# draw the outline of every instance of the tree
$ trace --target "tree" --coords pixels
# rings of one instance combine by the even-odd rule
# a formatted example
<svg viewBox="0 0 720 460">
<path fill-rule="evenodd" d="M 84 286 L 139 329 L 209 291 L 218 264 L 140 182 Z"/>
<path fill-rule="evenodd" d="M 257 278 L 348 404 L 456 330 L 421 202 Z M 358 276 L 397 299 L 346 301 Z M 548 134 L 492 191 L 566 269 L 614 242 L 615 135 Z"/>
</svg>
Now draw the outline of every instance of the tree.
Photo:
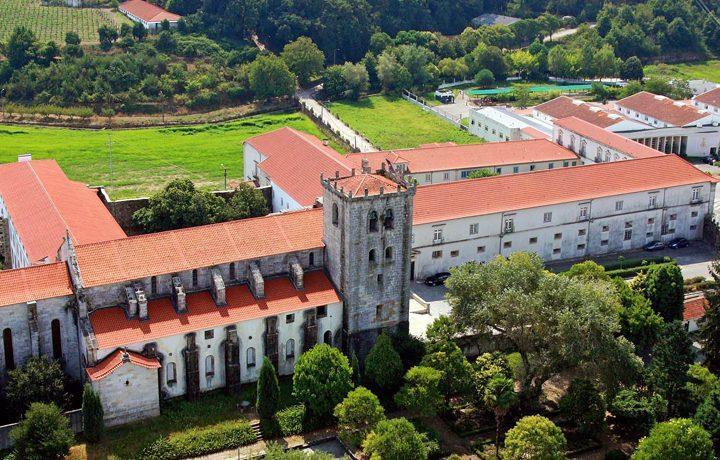
<svg viewBox="0 0 720 460">
<path fill-rule="evenodd" d="M 562 430 L 545 417 L 535 415 L 521 418 L 512 429 L 508 430 L 505 437 L 505 448 L 503 458 L 510 460 L 537 459 L 556 460 L 567 458 L 565 453 L 567 443 Z"/>
<path fill-rule="evenodd" d="M 348 394 L 342 402 L 335 407 L 334 414 L 338 421 L 338 432 L 341 439 L 348 445 L 352 447 L 358 447 L 370 432 L 375 429 L 376 425 L 385 418 L 384 410 L 377 397 L 371 391 L 364 387 L 359 387 L 348 393 Z"/>
<path fill-rule="evenodd" d="M 517 50 L 510 54 L 510 60 L 511 60 L 513 69 L 523 78 L 527 79 L 532 74 L 537 71 L 538 63 L 536 57 L 527 51 L 523 50 Z"/>
<path fill-rule="evenodd" d="M 496 457 L 499 458 L 499 453 L 500 433 L 503 419 L 512 407 L 517 403 L 518 399 L 517 395 L 514 389 L 514 381 L 503 374 L 496 374 L 489 382 L 485 390 L 483 397 L 483 401 L 486 406 L 494 412 L 496 424 L 496 430 L 495 443 Z"/>
<path fill-rule="evenodd" d="M 175 51 L 177 46 L 177 41 L 175 37 L 175 34 L 169 31 L 162 31 L 158 36 L 158 38 L 154 45 L 157 50 L 166 53 L 170 53 Z"/>
<path fill-rule="evenodd" d="M 684 304 L 684 289 L 682 273 L 680 267 L 675 264 L 659 264 L 650 266 L 647 270 L 646 275 L 643 279 L 636 287 L 644 296 L 650 300 L 652 304 L 652 308 L 668 322 L 678 319 L 682 319 Z"/>
<path fill-rule="evenodd" d="M 71 31 L 67 32 L 66 31 L 65 40 L 65 44 L 68 45 L 75 45 L 77 46 L 81 44 L 81 39 L 77 33 L 78 32 Z"/>
<path fill-rule="evenodd" d="M 310 38 L 303 36 L 292 42 L 285 45 L 280 56 L 286 64 L 290 71 L 296 75 L 301 86 L 306 85 L 314 75 L 319 75 L 322 71 L 325 58 L 324 54 Z"/>
<path fill-rule="evenodd" d="M 164 189 L 150 198 L 147 206 L 136 211 L 133 215 L 133 222 L 147 232 L 155 232 L 173 229 L 177 229 L 219 222 L 227 220 L 227 212 L 226 205 L 223 199 L 208 192 L 197 190 L 190 179 L 174 179 L 166 185 Z"/>
<path fill-rule="evenodd" d="M 567 50 L 562 45 L 558 45 L 549 50 L 548 57 L 548 69 L 551 74 L 558 77 L 572 77 L 572 69 Z"/>
<path fill-rule="evenodd" d="M 690 365 L 687 373 L 688 379 L 686 386 L 688 392 L 693 401 L 697 404 L 699 404 L 705 400 L 710 394 L 712 392 L 720 387 L 720 380 L 717 375 L 713 374 L 706 366 L 694 363 Z"/>
<path fill-rule="evenodd" d="M 499 174 L 487 168 L 482 168 L 484 169 L 479 169 L 471 171 L 468 175 L 469 180 L 470 179 L 474 179 L 487 177 L 491 177 L 499 175 Z"/>
<path fill-rule="evenodd" d="M 164 31 L 170 31 L 170 23 L 168 19 L 163 19 L 161 22 L 161 30 Z"/>
<path fill-rule="evenodd" d="M 646 350 L 654 345 L 659 338 L 665 324 L 663 320 L 652 308 L 650 302 L 641 295 L 636 293 L 632 305 L 621 310 L 620 314 L 621 334 L 634 343 L 638 350 Z"/>
<path fill-rule="evenodd" d="M 562 274 L 571 278 L 577 278 L 590 281 L 591 280 L 609 281 L 610 277 L 606 272 L 603 266 L 591 260 L 574 264 L 565 272 Z"/>
<path fill-rule="evenodd" d="M 249 67 L 248 76 L 251 89 L 258 99 L 267 99 L 292 95 L 295 90 L 295 76 L 290 71 L 284 61 L 276 56 L 272 55 L 266 56 L 260 55 Z"/>
<path fill-rule="evenodd" d="M 609 99 L 610 93 L 606 85 L 602 83 L 598 82 L 593 82 L 591 85 L 591 93 L 594 97 L 595 100 L 605 103 Z"/>
<path fill-rule="evenodd" d="M 344 67 L 342 66 L 337 65 L 326 68 L 323 79 L 323 91 L 324 97 L 331 98 L 336 98 L 343 97 L 347 89 L 346 82 L 343 73 Z"/>
<path fill-rule="evenodd" d="M 657 394 L 644 394 L 635 389 L 631 388 L 629 389 L 624 389 L 618 392 L 610 405 L 609 410 L 613 416 L 616 424 L 623 425 L 628 429 L 640 435 L 645 435 L 656 422 L 658 420 L 663 418 L 667 412 L 667 401 Z"/>
<path fill-rule="evenodd" d="M 43 356 L 36 356 L 28 359 L 26 363 L 21 367 L 8 371 L 8 379 L 5 390 L 6 397 L 19 413 L 24 412 L 34 402 L 46 403 L 53 403 L 61 407 L 65 405 L 68 397 L 65 391 L 64 379 L 65 375 L 58 361 L 50 360 Z"/>
<path fill-rule="evenodd" d="M 673 419 L 666 422 L 657 424 L 651 431 L 649 435 L 641 440 L 636 450 L 631 457 L 632 460 L 679 459 L 688 460 L 710 460 L 715 458 L 710 434 L 705 430 L 688 419 Z"/>
<path fill-rule="evenodd" d="M 471 74 L 475 74 L 482 69 L 487 69 L 491 71 L 496 80 L 503 80 L 507 77 L 508 67 L 507 63 L 501 49 L 496 46 L 488 46 L 484 44 L 480 44 L 472 52 L 465 56 L 465 60 Z"/>
<path fill-rule="evenodd" d="M 256 409 L 261 419 L 268 420 L 274 418 L 278 408 L 280 396 L 280 392 L 279 385 L 275 369 L 272 363 L 267 356 L 263 358 L 263 362 L 257 382 L 257 390 Z"/>
<path fill-rule="evenodd" d="M 520 86 L 514 88 L 513 92 L 513 96 L 518 106 L 522 108 L 528 107 L 530 105 L 531 97 L 531 92 L 529 88 Z"/>
<path fill-rule="evenodd" d="M 574 423 L 582 434 L 587 435 L 599 434 L 603 431 L 605 424 L 605 418 L 606 408 L 605 403 L 600 393 L 595 385 L 589 379 L 576 378 L 571 383 L 566 394 L 560 399 L 560 410 L 564 417 Z"/>
<path fill-rule="evenodd" d="M 637 56 L 631 56 L 624 61 L 621 66 L 620 71 L 620 77 L 625 80 L 631 80 L 642 81 L 644 75 L 643 68 L 642 64 L 640 60 Z"/>
<path fill-rule="evenodd" d="M 437 414 L 444 401 L 442 393 L 440 389 L 440 384 L 443 377 L 443 372 L 430 367 L 420 366 L 415 366 L 407 371 L 405 378 L 405 383 L 395 397 L 396 404 L 407 409 L 413 413 L 421 417 L 431 417 Z"/>
<path fill-rule="evenodd" d="M 393 419 L 380 421 L 372 432 L 371 431 L 363 443 L 363 453 L 374 460 L 426 460 L 428 455 L 426 447 L 423 441 L 423 437 L 417 432 L 412 424 L 406 419 L 401 417 Z"/>
<path fill-rule="evenodd" d="M 428 326 L 425 334 L 427 341 L 431 344 L 439 344 L 452 342 L 454 338 L 459 332 L 456 323 L 451 320 L 449 316 L 445 315 L 442 315 L 437 318 Z"/>
<path fill-rule="evenodd" d="M 135 22 L 132 27 L 132 34 L 136 41 L 142 41 L 146 38 L 147 34 L 147 30 L 143 25 L 142 23 L 136 22 Z"/>
<path fill-rule="evenodd" d="M 442 391 L 446 396 L 459 395 L 466 395 L 471 393 L 473 389 L 473 368 L 457 344 L 450 341 L 432 344 L 428 348 L 428 353 L 421 360 L 420 365 L 433 368 L 443 373 L 443 380 Z"/>
<path fill-rule="evenodd" d="M 488 69 L 480 69 L 475 75 L 474 79 L 477 84 L 481 87 L 486 88 L 490 87 L 495 84 L 495 79 L 493 73 Z"/>
<path fill-rule="evenodd" d="M 712 437 L 714 445 L 720 444 L 720 388 L 716 387 L 711 391 L 698 407 L 696 411 L 693 419 L 696 424 L 704 428 Z"/>
<path fill-rule="evenodd" d="M 18 426 L 11 431 L 10 436 L 13 442 L 13 452 L 16 458 L 20 459 L 35 460 L 62 459 L 69 454 L 70 448 L 74 443 L 74 435 L 70 428 L 68 419 L 62 415 L 60 408 L 53 404 L 33 403 Z"/>
<path fill-rule="evenodd" d="M 115 28 L 105 24 L 102 24 L 98 29 L 98 34 L 100 45 L 102 50 L 107 51 L 112 47 L 112 45 L 119 37 L 117 30 Z"/>
<path fill-rule="evenodd" d="M 367 92 L 369 85 L 369 76 L 366 68 L 362 63 L 354 64 L 348 62 L 343 65 L 342 70 L 342 74 L 348 97 L 353 100 L 358 100 L 363 93 Z"/>
<path fill-rule="evenodd" d="M 466 264 L 454 269 L 446 284 L 453 318 L 461 328 L 479 332 L 492 331 L 497 339 L 506 340 L 514 346 L 520 355 L 520 393 L 525 402 L 536 401 L 540 394 L 542 384 L 551 377 L 569 369 L 582 369 L 588 375 L 597 375 L 606 389 L 612 391 L 619 383 L 636 377 L 641 362 L 633 353 L 632 346 L 625 338 L 615 335 L 619 330 L 618 311 L 620 307 L 616 292 L 611 284 L 599 280 L 587 281 L 549 273 L 537 253 L 516 252 L 508 258 L 497 257 L 484 264 Z"/>
<path fill-rule="evenodd" d="M 242 219 L 267 215 L 270 211 L 267 201 L 260 190 L 244 182 L 238 185 L 228 202 L 230 217 L 232 219 Z"/>
<path fill-rule="evenodd" d="M 704 321 L 701 323 L 699 335 L 705 357 L 705 363 L 712 373 L 720 373 L 720 292 L 716 291 L 711 291 L 706 293 L 707 304 L 705 310 Z M 720 259 L 716 259 L 710 265 L 710 275 L 716 283 L 720 282 Z"/>
<path fill-rule="evenodd" d="M 485 353 L 479 356 L 474 364 L 475 370 L 473 377 L 475 389 L 478 401 L 483 402 L 485 393 L 490 381 L 495 377 L 499 375 L 509 378 L 513 377 L 506 355 L 500 352 L 494 352 L 492 353 Z"/>
<path fill-rule="evenodd" d="M 99 395 L 95 393 L 90 384 L 85 384 L 83 394 L 82 408 L 83 422 L 83 433 L 86 439 L 91 443 L 97 443 L 102 437 L 104 433 L 104 412 Z"/>
<path fill-rule="evenodd" d="M 659 341 L 652 350 L 652 359 L 648 367 L 648 382 L 656 392 L 663 396 L 668 402 L 668 412 L 671 417 L 676 415 L 683 409 L 677 404 L 688 399 L 688 395 L 686 385 L 688 381 L 688 374 L 689 367 L 694 361 L 694 354 L 692 343 L 684 326 L 680 321 L 675 321 L 666 325 Z"/>
<path fill-rule="evenodd" d="M 380 334 L 375 343 L 369 352 L 365 360 L 365 379 L 385 394 L 390 395 L 398 388 L 403 375 L 403 368 L 402 361 L 399 355 L 392 346 L 390 339 L 386 334 Z"/>
<path fill-rule="evenodd" d="M 318 420 L 331 414 L 333 410 L 346 396 L 352 388 L 352 372 L 347 358 L 337 349 L 326 344 L 318 344 L 300 356 L 295 367 L 293 378 L 293 394 L 299 402 L 304 403 L 311 416 Z"/>
<path fill-rule="evenodd" d="M 37 44 L 35 34 L 29 29 L 23 26 L 17 26 L 13 31 L 8 40 L 5 46 L 4 53 L 7 58 L 10 65 L 13 69 L 19 69 L 33 60 L 37 52 Z"/>
<path fill-rule="evenodd" d="M 355 352 L 353 351 L 350 359 L 350 363 L 352 371 L 352 380 L 355 387 L 359 387 L 362 383 L 362 379 L 359 361 Z"/>
</svg>

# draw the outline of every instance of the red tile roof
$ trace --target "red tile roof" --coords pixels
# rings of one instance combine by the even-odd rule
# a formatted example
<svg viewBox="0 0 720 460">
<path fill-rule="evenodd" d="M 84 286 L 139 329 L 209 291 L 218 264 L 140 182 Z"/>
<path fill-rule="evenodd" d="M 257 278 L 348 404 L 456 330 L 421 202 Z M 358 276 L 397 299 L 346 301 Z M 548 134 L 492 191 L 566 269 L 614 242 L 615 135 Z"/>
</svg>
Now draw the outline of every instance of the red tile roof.
<svg viewBox="0 0 720 460">
<path fill-rule="evenodd" d="M 167 20 L 171 22 L 175 22 L 181 20 L 181 16 L 167 11 L 157 6 L 142 0 L 130 0 L 120 4 L 118 8 L 121 12 L 126 12 L 147 22 L 162 22 L 163 20 Z"/>
<path fill-rule="evenodd" d="M 70 295 L 73 293 L 70 279 L 65 262 L 61 262 L 8 270 L 0 270 L 0 306 L 4 306 Z"/>
<path fill-rule="evenodd" d="M 526 126 L 526 127 L 521 128 L 521 131 L 534 139 L 548 139 L 549 135 L 535 128 L 530 126 Z"/>
<path fill-rule="evenodd" d="M 208 291 L 188 294 L 186 300 L 188 312 L 180 315 L 175 311 L 169 298 L 164 298 L 150 301 L 148 307 L 148 319 L 141 322 L 138 318 L 128 319 L 123 308 L 119 307 L 104 308 L 91 312 L 90 319 L 99 348 L 103 349 L 144 342 L 214 327 L 223 326 L 260 318 L 326 305 L 341 301 L 332 284 L 322 271 L 306 272 L 304 279 L 304 290 L 297 291 L 287 277 L 265 280 L 265 299 L 255 299 L 245 284 L 226 288 L 227 307 L 217 307 Z"/>
<path fill-rule="evenodd" d="M 363 196 L 366 189 L 369 195 L 378 195 L 382 188 L 384 193 L 396 192 L 399 187 L 397 183 L 383 176 L 375 174 L 357 174 L 355 175 L 342 178 L 333 181 L 337 186 L 338 190 L 342 188 L 344 193 L 354 196 Z"/>
<path fill-rule="evenodd" d="M 701 112 L 696 108 L 684 103 L 666 97 L 653 94 L 645 91 L 642 91 L 615 102 L 617 105 L 624 107 L 639 113 L 645 114 L 653 118 L 675 126 L 684 126 L 709 115 L 707 112 Z"/>
<path fill-rule="evenodd" d="M 644 158 L 665 155 L 664 153 L 614 133 L 575 117 L 570 117 L 556 120 L 554 124 L 559 127 L 569 130 L 581 136 L 592 140 L 605 146 L 626 154 L 634 158 Z M 588 156 L 592 158 L 595 152 L 587 152 Z"/>
<path fill-rule="evenodd" d="M 277 214 L 261 217 L 143 235 L 76 247 L 77 258 L 84 286 L 89 287 L 128 281 L 156 275 L 172 273 L 202 267 L 208 267 L 219 264 L 323 247 L 322 208 Z"/>
<path fill-rule="evenodd" d="M 80 183 L 69 180 L 54 160 L 34 160 L 0 165 L 0 196 L 7 207 L 13 223 L 28 254 L 31 263 L 37 263 L 46 258 L 53 262 L 68 230 L 75 244 L 84 244 L 126 237 L 126 235 L 93 190 Z"/>
<path fill-rule="evenodd" d="M 421 186 L 417 188 L 414 203 L 414 225 L 530 208 L 554 204 L 579 201 L 669 187 L 710 182 L 717 183 L 717 179 L 707 175 L 676 155 L 665 155 L 657 157 L 556 169 Z"/>
<path fill-rule="evenodd" d="M 449 170 L 470 169 L 509 165 L 570 160 L 576 160 L 577 156 L 571 151 L 546 139 L 529 140 L 446 146 L 379 152 L 359 153 L 350 154 L 345 157 L 359 169 L 363 159 L 367 159 L 372 170 L 379 170 L 384 161 L 407 163 L 409 171 L 413 173 L 418 173 Z"/>
<path fill-rule="evenodd" d="M 161 366 L 157 358 L 148 358 L 135 352 L 127 350 L 122 350 L 118 349 L 102 360 L 94 366 L 86 368 L 89 379 L 95 381 L 100 380 L 110 375 L 124 364 L 129 363 L 150 369 L 159 369 Z"/>
<path fill-rule="evenodd" d="M 684 299 L 683 321 L 696 320 L 702 318 L 705 314 L 706 308 L 710 305 L 704 294 Z"/>
<path fill-rule="evenodd" d="M 343 176 L 350 174 L 351 168 L 340 154 L 315 137 L 288 127 L 284 127 L 277 130 L 248 139 L 247 142 L 267 158 L 258 165 L 271 179 L 276 185 L 288 194 L 302 206 L 312 206 L 318 197 L 323 196 L 323 188 L 320 182 L 321 172 L 327 177 L 334 177 L 337 170 Z"/>
<path fill-rule="evenodd" d="M 611 117 L 607 112 L 582 101 L 565 96 L 561 96 L 536 106 L 535 109 L 556 119 L 566 118 L 572 116 L 579 118 L 600 127 L 606 128 L 624 120 L 624 117 L 620 116 Z"/>
<path fill-rule="evenodd" d="M 720 107 L 720 87 L 714 89 L 701 94 L 694 97 L 694 100 L 716 107 Z"/>
</svg>

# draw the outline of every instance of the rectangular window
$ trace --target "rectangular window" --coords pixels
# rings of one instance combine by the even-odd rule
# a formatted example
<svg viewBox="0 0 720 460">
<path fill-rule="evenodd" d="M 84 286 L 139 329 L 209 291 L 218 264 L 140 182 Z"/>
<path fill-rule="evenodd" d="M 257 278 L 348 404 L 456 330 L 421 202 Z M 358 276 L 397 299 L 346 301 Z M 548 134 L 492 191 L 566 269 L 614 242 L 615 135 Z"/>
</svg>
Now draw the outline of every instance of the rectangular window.
<svg viewBox="0 0 720 460">
<path fill-rule="evenodd" d="M 549 163 L 548 168 L 549 169 L 554 169 L 554 163 Z"/>
<path fill-rule="evenodd" d="M 696 201 L 700 199 L 700 193 L 701 189 L 699 188 L 693 188 L 692 191 L 692 201 Z"/>
<path fill-rule="evenodd" d="M 431 177 L 432 179 L 431 173 L 430 175 L 429 173 L 425 175 L 425 178 L 426 182 L 431 182 Z"/>
<path fill-rule="evenodd" d="M 443 230 L 438 228 L 436 229 L 434 229 L 433 240 L 435 242 L 441 242 L 443 237 Z"/>
<path fill-rule="evenodd" d="M 214 338 L 214 330 L 207 330 L 204 332 L 204 336 L 205 340 L 209 340 Z"/>
<path fill-rule="evenodd" d="M 512 242 L 510 241 L 508 241 L 503 243 L 503 248 L 511 248 L 512 246 Z"/>
<path fill-rule="evenodd" d="M 625 228 L 628 229 L 629 229 L 633 227 L 633 223 L 631 222 L 625 222 Z"/>
<path fill-rule="evenodd" d="M 376 319 L 381 319 L 382 317 L 382 307 L 384 307 L 380 304 L 378 305 L 376 305 Z"/>
<path fill-rule="evenodd" d="M 669 216 L 669 220 L 671 221 L 675 221 L 677 218 L 677 214 L 672 214 Z"/>
<path fill-rule="evenodd" d="M 433 259 L 437 259 L 442 257 L 442 251 L 433 251 L 432 253 L 432 257 Z"/>
<path fill-rule="evenodd" d="M 532 164 L 530 166 L 530 171 L 534 171 L 536 169 L 536 165 Z"/>
<path fill-rule="evenodd" d="M 572 161 L 571 166 L 575 166 L 577 165 L 577 161 Z"/>
<path fill-rule="evenodd" d="M 561 248 L 555 248 L 554 247 L 553 252 L 554 255 L 562 253 L 561 252 Z"/>
<path fill-rule="evenodd" d="M 477 253 L 484 253 L 485 251 L 485 246 L 478 246 L 477 249 Z"/>
<path fill-rule="evenodd" d="M 588 217 L 588 207 L 586 206 L 582 206 L 579 210 L 579 218 L 584 219 Z"/>
<path fill-rule="evenodd" d="M 327 317 L 327 307 L 326 305 L 324 306 L 320 306 L 316 308 L 316 317 L 319 318 L 323 318 Z"/>
<path fill-rule="evenodd" d="M 519 168 L 520 167 L 516 166 L 514 167 L 513 168 L 513 173 L 517 173 L 519 172 Z"/>
<path fill-rule="evenodd" d="M 502 174 L 502 168 L 496 168 L 496 173 L 499 174 L 497 175 Z"/>
<path fill-rule="evenodd" d="M 461 178 L 464 179 L 468 177 L 470 172 L 471 171 L 461 171 Z"/>
<path fill-rule="evenodd" d="M 630 241 L 632 238 L 632 230 L 625 230 L 624 235 L 624 240 L 626 241 Z"/>
<path fill-rule="evenodd" d="M 646 234 L 646 238 L 652 238 L 654 235 L 654 233 L 652 232 L 647 232 Z"/>
<path fill-rule="evenodd" d="M 604 232 L 608 232 L 609 231 L 609 227 L 608 225 L 604 225 L 603 227 L 602 225 L 602 230 L 600 231 Z"/>
<path fill-rule="evenodd" d="M 543 221 L 544 223 L 548 223 L 552 221 L 552 212 L 545 212 L 543 217 Z"/>
<path fill-rule="evenodd" d="M 514 228 L 514 223 L 512 218 L 506 218 L 504 224 L 504 232 L 512 232 Z"/>
<path fill-rule="evenodd" d="M 449 172 L 444 172 L 443 176 L 444 180 L 449 180 Z"/>
<path fill-rule="evenodd" d="M 698 212 L 696 211 L 692 211 L 691 213 L 691 217 L 693 218 L 698 217 Z"/>
<path fill-rule="evenodd" d="M 475 235 L 479 233 L 479 224 L 477 223 L 473 223 L 475 224 L 471 224 L 469 228 L 469 234 L 471 235 Z"/>
<path fill-rule="evenodd" d="M 657 201 L 657 195 L 650 195 L 649 198 L 649 207 L 652 208 L 656 207 Z"/>
<path fill-rule="evenodd" d="M 578 236 L 585 236 L 586 234 L 586 229 L 579 229 L 578 232 Z"/>
<path fill-rule="evenodd" d="M 562 233 L 557 233 L 554 235 L 554 239 L 557 240 L 561 239 L 562 237 Z"/>
<path fill-rule="evenodd" d="M 624 203 L 621 199 L 621 201 L 616 201 L 615 204 L 615 210 L 617 211 L 621 211 L 623 208 Z"/>
<path fill-rule="evenodd" d="M 287 314 L 286 317 L 286 324 L 289 324 L 294 323 L 295 319 L 295 315 L 293 314 Z"/>
<path fill-rule="evenodd" d="M 649 225 L 653 225 L 655 221 L 655 219 L 653 218 L 648 218 L 647 223 Z"/>
<path fill-rule="evenodd" d="M 584 250 L 585 248 L 585 244 L 578 244 L 577 246 L 577 250 Z"/>
<path fill-rule="evenodd" d="M 452 256 L 450 257 L 458 257 L 459 255 L 459 250 L 455 250 L 451 251 L 450 255 Z"/>
<path fill-rule="evenodd" d="M 377 284 L 380 286 L 384 285 L 383 284 L 383 276 L 382 274 L 378 274 L 377 277 Z"/>
<path fill-rule="evenodd" d="M 536 244 L 538 240 L 537 237 L 533 237 L 529 238 L 529 244 Z"/>
<path fill-rule="evenodd" d="M 697 225 L 691 225 L 690 228 L 690 230 L 694 230 L 693 231 L 697 229 Z"/>
<path fill-rule="evenodd" d="M 231 280 L 237 279 L 236 278 L 236 276 L 235 263 L 230 263 L 229 266 L 229 276 Z"/>
<path fill-rule="evenodd" d="M 600 245 L 603 246 L 607 246 L 608 244 L 608 240 L 601 240 L 601 241 Z"/>
<path fill-rule="evenodd" d="M 567 167 L 569 166 L 569 162 L 568 161 L 564 161 L 563 163 L 563 167 Z"/>
</svg>

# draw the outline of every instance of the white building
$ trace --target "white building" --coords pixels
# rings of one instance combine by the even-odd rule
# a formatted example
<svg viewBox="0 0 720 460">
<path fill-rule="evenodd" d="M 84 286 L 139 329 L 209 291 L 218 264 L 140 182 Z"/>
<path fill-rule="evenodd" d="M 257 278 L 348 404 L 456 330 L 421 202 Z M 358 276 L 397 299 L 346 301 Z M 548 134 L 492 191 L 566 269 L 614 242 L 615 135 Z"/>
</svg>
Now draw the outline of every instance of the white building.
<svg viewBox="0 0 720 460">
<path fill-rule="evenodd" d="M 533 107 L 532 112 L 533 117 L 544 122 L 552 125 L 556 120 L 573 116 L 609 131 L 617 132 L 631 130 L 636 130 L 649 129 L 649 126 L 641 122 L 629 119 L 617 112 L 609 110 L 605 107 L 565 96 L 560 96 L 551 100 Z"/>
<path fill-rule="evenodd" d="M 472 134 L 491 142 L 537 139 L 550 139 L 552 134 L 552 125 L 534 118 L 518 114 L 510 108 L 497 106 L 498 107 L 484 107 L 476 109 L 470 109 L 468 131 Z"/>
<path fill-rule="evenodd" d="M 418 187 L 414 205 L 413 236 L 413 253 L 414 277 L 421 278 L 470 261 L 485 262 L 498 255 L 506 256 L 517 251 L 534 251 L 545 260 L 573 259 L 637 249 L 653 240 L 668 240 L 678 237 L 697 239 L 702 236 L 704 216 L 712 213 L 717 181 L 675 155 L 665 155 L 636 160 L 605 163 L 572 168 L 542 171 L 510 176 L 501 176 Z"/>
<path fill-rule="evenodd" d="M 716 88 L 693 97 L 692 104 L 699 109 L 704 110 L 713 114 L 720 115 L 720 87 L 716 87 Z"/>
<path fill-rule="evenodd" d="M 176 28 L 182 16 L 175 14 L 163 9 L 158 6 L 143 0 L 130 0 L 120 4 L 117 10 L 133 21 L 141 23 L 147 29 L 151 32 L 157 32 L 161 30 L 161 26 L 164 21 L 168 22 L 171 28 Z"/>
</svg>

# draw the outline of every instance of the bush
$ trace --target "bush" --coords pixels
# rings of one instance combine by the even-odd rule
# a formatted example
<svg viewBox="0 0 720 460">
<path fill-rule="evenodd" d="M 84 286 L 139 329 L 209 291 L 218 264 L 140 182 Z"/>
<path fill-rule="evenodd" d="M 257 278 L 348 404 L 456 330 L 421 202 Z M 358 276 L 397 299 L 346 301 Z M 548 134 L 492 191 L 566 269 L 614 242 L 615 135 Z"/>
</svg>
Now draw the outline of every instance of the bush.
<svg viewBox="0 0 720 460">
<path fill-rule="evenodd" d="M 634 432 L 645 435 L 656 421 L 666 413 L 667 403 L 663 398 L 658 395 L 645 396 L 633 389 L 623 389 L 615 397 L 609 409 L 617 423 L 624 426 Z"/>
<path fill-rule="evenodd" d="M 560 408 L 561 412 L 565 418 L 571 421 L 576 425 L 580 432 L 586 435 L 600 435 L 604 428 L 606 408 L 605 403 L 596 386 L 590 381 L 586 379 L 574 379 L 569 386 L 567 394 L 560 401 Z"/>
<path fill-rule="evenodd" d="M 349 446 L 354 447 L 359 446 L 368 434 L 374 429 L 378 422 L 385 419 L 384 410 L 377 397 L 369 390 L 363 387 L 359 387 L 347 394 L 347 397 L 334 409 L 334 414 L 338 421 L 338 431 L 340 439 Z"/>
<path fill-rule="evenodd" d="M 443 376 L 442 372 L 430 367 L 417 366 L 412 368 L 406 373 L 405 378 L 406 382 L 400 390 L 395 396 L 395 401 L 397 405 L 405 408 L 417 415 L 423 417 L 433 417 L 441 407 L 444 401 L 440 386 Z"/>
<path fill-rule="evenodd" d="M 268 357 L 264 357 L 263 362 L 257 382 L 257 392 L 256 407 L 258 414 L 261 419 L 270 419 L 276 414 L 280 396 L 280 391 L 277 376 L 273 365 Z"/>
<path fill-rule="evenodd" d="M 8 372 L 8 379 L 5 389 L 7 399 L 16 410 L 20 413 L 24 412 L 32 403 L 37 402 L 54 404 L 62 408 L 66 406 L 68 400 L 68 396 L 65 391 L 65 375 L 58 361 L 53 360 L 40 356 L 29 358 L 23 366 Z"/>
<path fill-rule="evenodd" d="M 708 432 L 688 419 L 674 419 L 657 425 L 651 430 L 650 435 L 642 439 L 633 455 L 632 460 L 677 459 L 690 460 L 710 460 L 715 458 L 711 438 Z"/>
<path fill-rule="evenodd" d="M 276 417 L 280 433 L 284 436 L 290 436 L 300 434 L 304 431 L 303 424 L 306 412 L 304 404 L 299 404 L 284 409 L 277 412 Z"/>
<path fill-rule="evenodd" d="M 147 445 L 140 451 L 138 458 L 142 460 L 172 460 L 205 455 L 211 453 L 235 448 L 253 443 L 257 439 L 250 425 L 247 421 L 238 420 L 206 428 L 194 428 L 166 437 L 159 438 Z"/>
<path fill-rule="evenodd" d="M 30 460 L 62 459 L 69 454 L 70 448 L 74 443 L 74 435 L 70 428 L 68 419 L 62 415 L 60 408 L 53 404 L 33 403 L 18 426 L 13 429 L 10 434 L 13 444 L 13 452 L 17 459 Z"/>
<path fill-rule="evenodd" d="M 385 395 L 393 394 L 399 386 L 403 375 L 403 365 L 400 357 L 391 344 L 390 339 L 386 334 L 380 334 L 367 356 L 365 360 L 365 379 Z"/>
<path fill-rule="evenodd" d="M 367 437 L 363 443 L 363 453 L 373 459 L 392 460 L 409 460 L 414 459 L 423 460 L 427 458 L 427 450 L 424 442 L 425 438 L 421 434 L 417 432 L 413 425 L 406 418 L 398 418 L 394 419 L 380 421 L 375 428 Z"/>
<path fill-rule="evenodd" d="M 425 354 L 425 343 L 421 340 L 411 335 L 407 332 L 397 332 L 390 335 L 391 342 L 393 347 L 400 356 L 403 363 L 404 369 L 408 369 L 419 364 Z"/>
<path fill-rule="evenodd" d="M 505 439 L 505 448 L 503 458 L 508 460 L 535 459 L 564 459 L 567 443 L 563 432 L 550 420 L 541 416 L 535 415 L 522 417 L 512 429 L 507 431 Z"/>
<path fill-rule="evenodd" d="M 318 344 L 300 356 L 295 367 L 293 378 L 293 393 L 297 400 L 304 404 L 314 421 L 318 421 L 330 415 L 337 404 L 341 402 L 352 388 L 352 372 L 347 358 L 337 349 L 324 344 Z"/>
<path fill-rule="evenodd" d="M 708 431 L 716 445 L 720 444 L 720 389 L 716 389 L 712 391 L 698 407 L 694 417 L 694 422 Z"/>
<path fill-rule="evenodd" d="M 96 443 L 102 438 L 104 431 L 104 412 L 100 398 L 93 390 L 90 384 L 86 384 L 83 393 L 82 411 L 83 417 L 83 433 L 86 439 L 91 443 Z"/>
</svg>

